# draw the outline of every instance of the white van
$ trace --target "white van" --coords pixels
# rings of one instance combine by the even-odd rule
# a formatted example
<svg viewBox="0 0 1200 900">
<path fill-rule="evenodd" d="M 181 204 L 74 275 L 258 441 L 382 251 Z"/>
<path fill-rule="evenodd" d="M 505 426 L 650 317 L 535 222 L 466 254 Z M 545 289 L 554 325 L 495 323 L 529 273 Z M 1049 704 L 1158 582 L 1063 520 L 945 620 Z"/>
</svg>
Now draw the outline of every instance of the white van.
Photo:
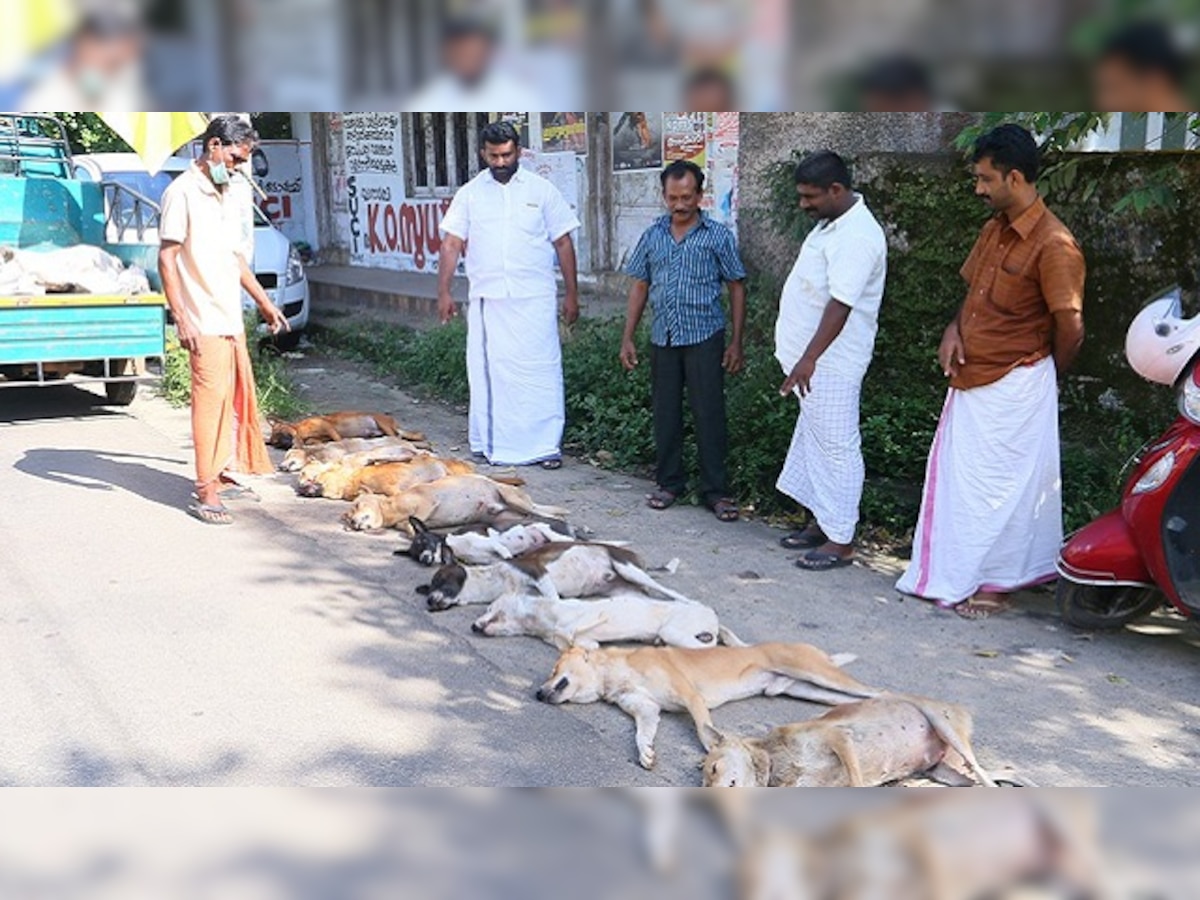
<svg viewBox="0 0 1200 900">
<path fill-rule="evenodd" d="M 131 242 L 154 244 L 158 242 L 157 220 L 162 194 L 171 181 L 188 167 L 190 160 L 179 157 L 169 158 L 160 172 L 152 176 L 135 153 L 98 153 L 73 156 L 74 174 L 77 179 L 102 182 L 119 186 L 115 189 L 105 191 L 107 228 L 111 243 Z M 283 349 L 295 346 L 309 319 L 309 288 L 305 271 L 299 254 L 285 235 L 254 205 L 255 226 L 252 270 L 269 297 L 288 319 L 292 331 L 276 336 L 275 344 Z M 252 299 L 243 291 L 243 306 L 247 309 L 255 308 Z M 260 325 L 260 334 L 266 335 L 265 325 Z"/>
</svg>

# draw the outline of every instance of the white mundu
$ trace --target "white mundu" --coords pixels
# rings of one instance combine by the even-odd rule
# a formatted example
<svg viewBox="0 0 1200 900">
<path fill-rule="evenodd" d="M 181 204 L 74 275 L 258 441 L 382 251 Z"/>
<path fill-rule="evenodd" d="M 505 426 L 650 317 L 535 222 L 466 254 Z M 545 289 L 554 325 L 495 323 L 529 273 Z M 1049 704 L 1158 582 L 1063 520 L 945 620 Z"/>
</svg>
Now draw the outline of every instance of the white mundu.
<svg viewBox="0 0 1200 900">
<path fill-rule="evenodd" d="M 521 167 L 506 185 L 499 183 L 487 168 L 457 192 L 441 224 L 441 230 L 466 242 L 465 266 L 469 284 L 467 363 L 471 397 L 469 419 L 471 449 L 497 464 L 525 464 L 558 457 L 565 418 L 560 345 L 558 339 L 554 241 L 579 228 L 580 223 L 561 193 L 547 180 Z"/>
</svg>

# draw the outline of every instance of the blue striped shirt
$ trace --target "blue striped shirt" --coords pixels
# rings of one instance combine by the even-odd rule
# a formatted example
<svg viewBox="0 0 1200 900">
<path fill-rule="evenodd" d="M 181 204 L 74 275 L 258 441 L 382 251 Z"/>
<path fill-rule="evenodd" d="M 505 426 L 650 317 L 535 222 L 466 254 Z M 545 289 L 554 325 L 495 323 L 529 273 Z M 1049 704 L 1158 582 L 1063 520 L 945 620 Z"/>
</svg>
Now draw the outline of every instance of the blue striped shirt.
<svg viewBox="0 0 1200 900">
<path fill-rule="evenodd" d="M 664 215 L 643 233 L 624 270 L 626 274 L 649 284 L 649 302 L 653 313 L 651 340 L 656 346 L 689 346 L 703 342 L 725 327 L 725 313 L 721 303 L 722 283 L 745 279 L 746 272 L 738 254 L 734 237 L 731 230 L 701 212 L 699 222 L 680 241 L 676 241 L 670 229 L 671 215 Z"/>
</svg>

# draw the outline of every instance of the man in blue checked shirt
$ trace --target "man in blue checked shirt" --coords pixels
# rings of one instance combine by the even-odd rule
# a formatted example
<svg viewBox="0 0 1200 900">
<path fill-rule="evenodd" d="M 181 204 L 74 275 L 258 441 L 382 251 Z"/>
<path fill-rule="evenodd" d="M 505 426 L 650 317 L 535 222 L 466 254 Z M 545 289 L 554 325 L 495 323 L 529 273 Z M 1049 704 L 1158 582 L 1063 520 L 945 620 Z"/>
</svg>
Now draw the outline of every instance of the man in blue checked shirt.
<svg viewBox="0 0 1200 900">
<path fill-rule="evenodd" d="M 646 499 L 652 509 L 668 509 L 688 488 L 683 462 L 683 397 L 685 386 L 694 418 L 700 470 L 699 495 L 720 521 L 736 521 L 739 516 L 738 504 L 729 496 L 726 467 L 727 435 L 723 375 L 739 372 L 743 364 L 742 334 L 745 317 L 745 273 L 732 232 L 700 211 L 705 175 L 696 164 L 681 160 L 670 163 L 661 173 L 664 203 L 669 211 L 644 232 L 624 270 L 635 280 L 629 293 L 626 323 L 620 351 L 621 364 L 629 371 L 639 364 L 633 337 L 648 300 L 652 309 L 651 348 L 652 403 L 657 461 L 657 487 Z M 732 333 L 726 345 L 726 316 L 721 300 L 723 282 L 729 289 Z"/>
</svg>

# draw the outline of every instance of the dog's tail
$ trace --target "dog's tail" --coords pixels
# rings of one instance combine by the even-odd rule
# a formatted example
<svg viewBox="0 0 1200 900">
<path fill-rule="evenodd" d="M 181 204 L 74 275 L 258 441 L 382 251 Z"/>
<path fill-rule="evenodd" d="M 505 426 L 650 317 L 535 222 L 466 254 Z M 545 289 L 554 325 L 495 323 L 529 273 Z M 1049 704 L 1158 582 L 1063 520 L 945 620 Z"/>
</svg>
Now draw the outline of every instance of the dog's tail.
<svg viewBox="0 0 1200 900">
<path fill-rule="evenodd" d="M 751 646 L 742 640 L 728 628 L 722 625 L 718 629 L 718 640 L 720 644 L 733 647 L 744 647 Z"/>
<path fill-rule="evenodd" d="M 641 588 L 649 594 L 678 602 L 695 602 L 680 593 L 661 585 L 640 568 L 632 563 L 619 559 L 615 554 L 612 558 L 613 569 L 626 581 Z"/>
<path fill-rule="evenodd" d="M 527 482 L 521 477 L 514 475 L 493 475 L 489 476 L 495 482 L 509 486 L 518 487 L 524 486 Z"/>
</svg>

